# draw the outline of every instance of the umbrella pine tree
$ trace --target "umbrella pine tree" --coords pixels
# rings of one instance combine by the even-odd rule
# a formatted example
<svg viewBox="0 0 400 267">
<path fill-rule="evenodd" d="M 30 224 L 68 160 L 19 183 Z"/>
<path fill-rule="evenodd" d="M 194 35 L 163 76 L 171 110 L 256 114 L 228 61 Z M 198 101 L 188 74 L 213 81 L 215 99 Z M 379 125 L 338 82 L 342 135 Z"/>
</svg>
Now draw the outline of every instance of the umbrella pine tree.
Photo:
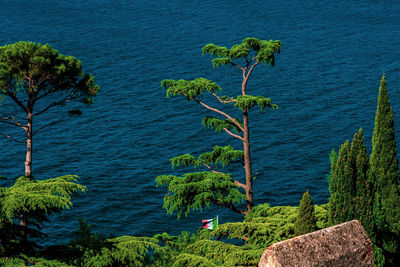
<svg viewBox="0 0 400 267">
<path fill-rule="evenodd" d="M 53 125 L 56 121 L 48 122 L 48 118 L 44 120 L 47 124 L 38 127 L 34 127 L 44 113 L 58 106 L 62 106 L 71 101 L 79 101 L 89 104 L 93 102 L 92 98 L 98 94 L 99 87 L 95 82 L 93 76 L 83 72 L 81 62 L 73 56 L 64 56 L 47 44 L 43 45 L 30 42 L 22 41 L 0 47 L 0 102 L 9 100 L 10 104 L 0 110 L 0 126 L 17 127 L 24 131 L 25 139 L 21 140 L 8 134 L 4 128 L 0 128 L 0 134 L 15 142 L 24 144 L 26 148 L 25 157 L 25 170 L 24 175 L 17 179 L 14 185 L 8 188 L 0 188 L 0 224 L 7 224 L 10 228 L 20 227 L 20 231 L 8 232 L 10 240 L 20 237 L 25 244 L 30 231 L 29 226 L 39 227 L 43 222 L 48 221 L 47 216 L 65 209 L 69 209 L 72 205 L 70 201 L 71 195 L 79 191 L 86 191 L 85 187 L 77 184 L 77 176 L 68 175 L 52 179 L 42 180 L 34 180 L 32 168 L 33 141 L 38 132 L 49 125 Z M 20 226 L 16 226 L 12 222 L 19 217 Z"/>
</svg>

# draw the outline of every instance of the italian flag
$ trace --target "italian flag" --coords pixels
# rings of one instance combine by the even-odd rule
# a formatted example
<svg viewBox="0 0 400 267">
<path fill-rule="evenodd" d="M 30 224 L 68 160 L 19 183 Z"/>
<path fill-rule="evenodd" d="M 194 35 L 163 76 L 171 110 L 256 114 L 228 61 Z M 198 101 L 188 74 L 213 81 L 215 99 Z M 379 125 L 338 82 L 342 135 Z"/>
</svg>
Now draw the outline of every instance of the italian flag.
<svg viewBox="0 0 400 267">
<path fill-rule="evenodd" d="M 203 224 L 202 228 L 213 230 L 215 230 L 218 224 L 218 216 L 215 218 L 206 220 L 202 220 L 202 226 Z"/>
</svg>

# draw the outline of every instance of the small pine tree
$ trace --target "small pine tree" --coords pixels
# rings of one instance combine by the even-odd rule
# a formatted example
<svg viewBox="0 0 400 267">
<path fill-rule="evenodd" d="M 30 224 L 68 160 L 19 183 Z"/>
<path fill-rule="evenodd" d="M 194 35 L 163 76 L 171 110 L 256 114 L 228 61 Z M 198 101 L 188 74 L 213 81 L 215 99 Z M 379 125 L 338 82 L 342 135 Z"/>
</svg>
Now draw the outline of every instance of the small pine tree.
<svg viewBox="0 0 400 267">
<path fill-rule="evenodd" d="M 301 235 L 309 233 L 314 231 L 317 229 L 315 213 L 314 212 L 314 208 L 312 199 L 308 191 L 304 193 L 300 202 L 299 210 L 298 215 L 294 224 L 294 227 L 295 235 Z"/>
<path fill-rule="evenodd" d="M 393 112 L 389 100 L 386 84 L 385 76 L 383 74 L 379 90 L 378 103 L 375 120 L 375 126 L 372 141 L 372 153 L 370 157 L 370 166 L 368 176 L 373 185 L 374 196 L 373 211 L 375 232 L 376 236 L 373 237 L 374 244 L 382 250 L 387 264 L 391 264 L 399 266 L 400 262 L 399 255 L 400 214 L 400 210 L 399 173 L 396 144 L 395 140 L 394 131 Z M 378 266 L 382 264 L 375 261 Z"/>
</svg>

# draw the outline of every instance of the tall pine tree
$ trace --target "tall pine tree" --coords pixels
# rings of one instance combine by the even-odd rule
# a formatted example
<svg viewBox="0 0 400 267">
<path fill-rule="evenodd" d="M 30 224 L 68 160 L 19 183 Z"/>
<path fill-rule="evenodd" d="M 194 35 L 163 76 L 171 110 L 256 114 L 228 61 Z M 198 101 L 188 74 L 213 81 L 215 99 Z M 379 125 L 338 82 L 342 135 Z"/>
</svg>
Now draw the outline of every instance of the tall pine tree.
<svg viewBox="0 0 400 267">
<path fill-rule="evenodd" d="M 294 228 L 295 234 L 296 236 L 306 234 L 314 231 L 317 229 L 316 220 L 313 203 L 312 199 L 308 191 L 303 194 L 302 199 L 301 199 L 299 208 L 298 215 L 294 224 Z"/>
<path fill-rule="evenodd" d="M 372 141 L 372 153 L 370 159 L 370 167 L 368 175 L 373 185 L 374 196 L 373 211 L 376 236 L 373 241 L 378 248 L 375 254 L 381 249 L 383 254 L 386 265 L 400 266 L 399 252 L 400 210 L 399 174 L 397 152 L 394 131 L 393 112 L 389 100 L 386 84 L 385 76 L 383 74 L 379 90 L 378 103 L 375 120 L 375 126 Z M 381 258 L 381 255 L 373 255 L 376 259 Z M 384 265 L 381 263 L 374 261 L 379 265 Z"/>
</svg>

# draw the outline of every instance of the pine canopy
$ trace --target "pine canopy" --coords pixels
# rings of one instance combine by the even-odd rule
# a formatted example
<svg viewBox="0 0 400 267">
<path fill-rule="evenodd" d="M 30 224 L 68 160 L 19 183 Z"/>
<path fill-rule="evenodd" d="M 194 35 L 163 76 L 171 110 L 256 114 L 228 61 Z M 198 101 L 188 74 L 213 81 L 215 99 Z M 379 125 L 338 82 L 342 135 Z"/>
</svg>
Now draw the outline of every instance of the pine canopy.
<svg viewBox="0 0 400 267">
<path fill-rule="evenodd" d="M 23 94 L 32 95 L 29 100 L 31 105 L 45 96 L 59 92 L 65 92 L 65 100 L 81 99 L 87 103 L 92 103 L 92 97 L 99 92 L 99 86 L 95 84 L 93 76 L 83 73 L 81 61 L 72 56 L 64 56 L 47 44 L 43 45 L 30 42 L 21 41 L 14 44 L 11 44 L 0 47 L 0 96 L 13 98 L 17 97 L 19 105 L 22 106 L 22 98 L 18 97 L 19 94 Z"/>
<path fill-rule="evenodd" d="M 64 209 L 70 209 L 72 206 L 71 196 L 79 191 L 84 192 L 86 191 L 86 187 L 77 183 L 78 176 L 72 175 L 67 175 L 51 179 L 43 180 L 30 180 L 23 176 L 18 178 L 13 186 L 7 188 L 1 188 L 1 193 L 0 204 L 2 216 L 10 221 L 22 214 L 29 214 L 28 218 L 36 225 L 40 225 L 41 222 L 45 220 L 45 215 L 50 215 L 53 213 L 57 213 Z"/>
<path fill-rule="evenodd" d="M 280 48 L 283 44 L 279 41 L 271 41 L 260 40 L 256 38 L 245 38 L 241 44 L 234 45 L 230 49 L 212 44 L 209 44 L 203 47 L 203 55 L 206 54 L 217 56 L 217 58 L 213 59 L 212 62 L 214 67 L 218 67 L 223 65 L 227 65 L 233 63 L 233 60 L 243 58 L 247 59 L 250 55 L 251 50 L 257 52 L 256 60 L 265 64 L 274 66 L 275 62 L 275 53 L 280 53 Z"/>
</svg>

